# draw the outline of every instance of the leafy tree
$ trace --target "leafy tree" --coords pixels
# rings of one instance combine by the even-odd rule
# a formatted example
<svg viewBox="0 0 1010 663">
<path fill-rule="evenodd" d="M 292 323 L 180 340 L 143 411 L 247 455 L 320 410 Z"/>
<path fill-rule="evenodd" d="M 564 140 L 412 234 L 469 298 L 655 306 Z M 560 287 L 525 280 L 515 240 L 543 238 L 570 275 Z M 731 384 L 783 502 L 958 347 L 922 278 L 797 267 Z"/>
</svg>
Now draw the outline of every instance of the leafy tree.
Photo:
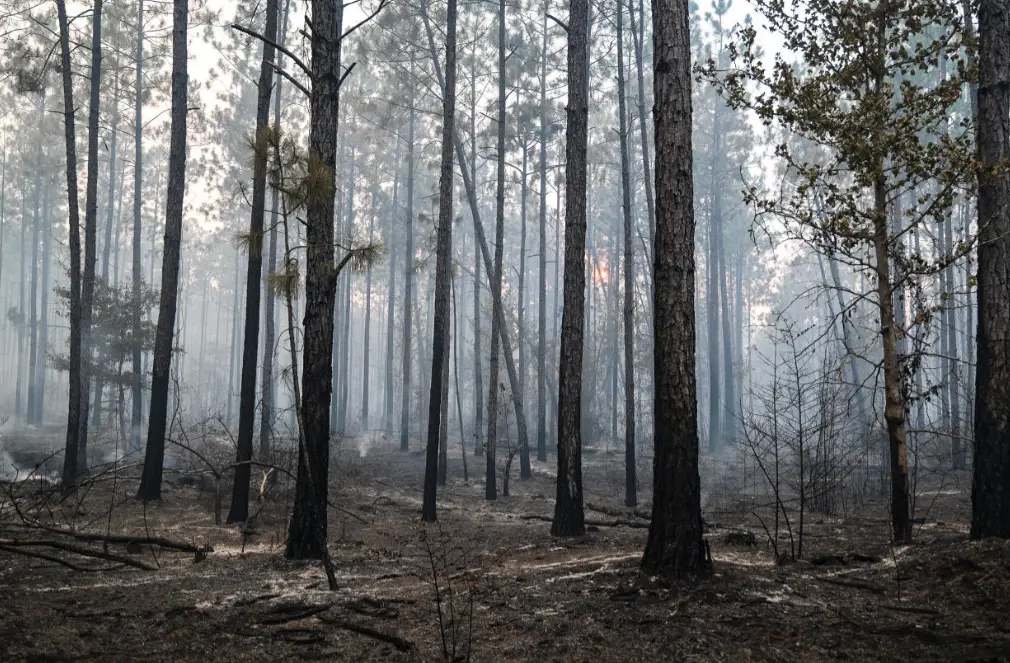
<svg viewBox="0 0 1010 663">
<path fill-rule="evenodd" d="M 755 6 L 784 41 L 785 50 L 802 56 L 804 67 L 792 66 L 779 55 L 770 69 L 765 67 L 759 53 L 756 28 L 747 25 L 741 33 L 741 45 L 732 49 L 728 71 L 720 72 L 712 61 L 705 70 L 735 108 L 753 108 L 767 125 L 776 124 L 825 148 L 820 160 L 807 160 L 783 141 L 775 151 L 799 177 L 799 184 L 779 198 L 770 199 L 753 190 L 748 195 L 760 213 L 783 220 L 792 236 L 845 259 L 874 279 L 885 401 L 884 414 L 890 449 L 892 529 L 895 541 L 907 542 L 911 536 L 905 394 L 897 340 L 907 332 L 895 314 L 895 271 L 910 280 L 942 270 L 949 257 L 932 264 L 902 251 L 902 234 L 892 234 L 889 219 L 897 200 L 908 191 L 922 191 L 927 181 L 940 183 L 932 195 L 919 195 L 907 215 L 906 227 L 915 229 L 930 219 L 940 222 L 950 208 L 955 192 L 966 183 L 972 168 L 970 136 L 966 131 L 947 132 L 948 116 L 968 75 L 959 7 L 940 1 L 887 0 L 876 3 L 851 3 L 834 0 L 812 0 L 802 3 L 758 0 Z M 920 76 L 943 60 L 949 63 L 954 74 L 931 85 Z M 822 202 L 825 215 L 818 214 L 813 201 Z"/>
</svg>

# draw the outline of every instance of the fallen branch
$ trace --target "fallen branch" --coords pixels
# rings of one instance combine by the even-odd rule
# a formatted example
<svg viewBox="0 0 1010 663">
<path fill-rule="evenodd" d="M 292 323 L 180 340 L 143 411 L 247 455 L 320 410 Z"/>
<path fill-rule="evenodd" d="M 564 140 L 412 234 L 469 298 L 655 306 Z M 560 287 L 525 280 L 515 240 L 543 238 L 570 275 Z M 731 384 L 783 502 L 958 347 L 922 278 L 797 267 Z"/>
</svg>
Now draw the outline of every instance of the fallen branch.
<svg viewBox="0 0 1010 663">
<path fill-rule="evenodd" d="M 200 546 L 159 537 L 137 536 L 80 532 L 72 530 L 48 526 L 41 523 L 25 523 L 24 527 L 28 529 L 41 529 L 49 533 L 71 537 L 82 541 L 124 544 L 128 546 L 145 545 L 157 546 L 164 549 L 188 553 L 204 553 L 213 552 L 213 548 L 209 546 Z"/>
<path fill-rule="evenodd" d="M 647 523 L 635 522 L 618 519 L 612 522 L 606 522 L 595 520 L 584 520 L 585 526 L 604 527 L 626 527 L 638 529 L 649 529 L 650 525 Z M 536 514 L 525 514 L 520 516 L 521 520 L 536 520 L 548 522 L 553 522 L 553 518 Z"/>
<path fill-rule="evenodd" d="M 291 606 L 283 606 L 269 613 L 260 619 L 260 623 L 266 625 L 278 625 L 302 619 L 316 615 L 330 609 L 333 604 L 325 604 L 313 606 L 303 606 L 299 605 Z"/>
<path fill-rule="evenodd" d="M 816 580 L 834 585 L 859 589 L 881 594 L 886 593 L 886 588 L 878 584 L 857 580 L 850 580 L 838 578 L 824 577 L 815 577 Z"/>
<path fill-rule="evenodd" d="M 363 625 L 324 615 L 317 615 L 317 618 L 327 624 L 382 641 L 392 645 L 399 651 L 404 652 L 408 652 L 414 649 L 414 644 L 396 635 L 382 632 Z"/>
<path fill-rule="evenodd" d="M 905 606 L 881 605 L 881 609 L 915 614 L 936 615 L 941 615 L 942 613 L 938 610 L 926 607 Z"/>
<path fill-rule="evenodd" d="M 52 548 L 85 556 L 119 563 L 143 570 L 154 571 L 155 567 L 131 558 L 58 541 L 44 540 L 28 540 L 0 539 L 0 544 L 12 552 L 27 554 L 23 552 L 23 548 L 38 546 Z"/>
<path fill-rule="evenodd" d="M 59 564 L 76 571 L 85 572 L 93 572 L 109 570 L 109 567 L 87 567 L 78 565 L 54 555 L 50 555 L 45 553 L 19 548 L 12 547 L 0 544 L 0 551 L 12 553 L 53 562 Z"/>
</svg>

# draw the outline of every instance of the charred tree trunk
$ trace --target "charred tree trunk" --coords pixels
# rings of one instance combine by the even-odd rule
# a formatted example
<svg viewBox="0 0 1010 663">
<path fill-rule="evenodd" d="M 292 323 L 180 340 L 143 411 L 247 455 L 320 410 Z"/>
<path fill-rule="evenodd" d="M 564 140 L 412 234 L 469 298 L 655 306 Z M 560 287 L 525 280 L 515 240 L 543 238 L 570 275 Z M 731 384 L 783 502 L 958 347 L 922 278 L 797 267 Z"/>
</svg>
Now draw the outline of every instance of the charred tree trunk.
<svg viewBox="0 0 1010 663">
<path fill-rule="evenodd" d="M 568 96 L 566 138 L 564 295 L 560 349 L 559 397 L 557 494 L 551 532 L 555 536 L 578 536 L 585 532 L 582 486 L 581 452 L 582 446 L 582 378 L 585 313 L 586 200 L 589 84 L 589 4 L 588 0 L 570 0 L 570 14 L 568 30 L 567 69 Z"/>
<path fill-rule="evenodd" d="M 304 440 L 300 447 L 295 502 L 287 540 L 286 555 L 289 559 L 327 558 L 327 502 L 332 364 L 336 278 L 333 220 L 341 59 L 342 5 L 326 0 L 313 0 L 311 4 L 312 17 L 311 50 L 312 86 L 310 100 L 310 158 L 318 164 L 320 175 L 314 179 L 319 190 L 310 191 L 306 212 L 306 269 L 303 344 L 302 398 L 300 424 Z"/>
<path fill-rule="evenodd" d="M 78 449 L 78 472 L 87 471 L 87 458 L 89 387 L 92 374 L 92 361 L 91 326 L 96 270 L 98 157 L 100 92 L 102 51 L 101 37 L 103 0 L 95 0 L 93 15 L 92 52 L 88 152 L 85 221 L 85 253 L 82 280 L 81 309 L 82 367 L 83 376 L 81 400 L 80 435 Z"/>
<path fill-rule="evenodd" d="M 173 47 L 171 93 L 172 97 L 169 171 L 160 301 L 152 371 L 151 401 L 146 451 L 138 498 L 147 501 L 160 499 L 168 409 L 169 384 L 178 293 L 185 187 L 188 83 L 187 57 L 188 0 L 174 0 L 172 41 Z"/>
<path fill-rule="evenodd" d="M 1010 176 L 1003 163 L 1010 151 L 1010 47 L 1006 38 L 1010 25 L 1010 5 L 996 0 L 982 0 L 979 6 L 979 27 L 978 146 L 982 170 L 979 183 L 978 322 L 975 404 L 975 447 L 973 467 L 971 539 L 990 537 L 1010 538 L 1010 355 L 1010 214 Z"/>
<path fill-rule="evenodd" d="M 450 298 L 452 223 L 453 206 L 452 202 L 454 166 L 452 149 L 455 126 L 456 62 L 456 38 L 457 0 L 448 0 L 447 8 L 446 53 L 442 116 L 441 151 L 439 186 L 439 205 L 436 254 L 436 272 L 432 356 L 422 517 L 423 522 L 434 522 L 436 518 L 436 498 L 438 479 L 438 462 L 440 434 L 445 426 L 443 401 L 447 395 L 448 343 L 450 336 Z M 444 484 L 444 469 L 441 473 Z"/>
<path fill-rule="evenodd" d="M 255 135 L 253 153 L 253 185 L 248 244 L 248 257 L 246 287 L 246 302 L 242 357 L 236 467 L 234 475 L 232 498 L 227 519 L 228 523 L 245 522 L 248 517 L 248 505 L 256 405 L 256 373 L 259 342 L 260 306 L 262 287 L 262 273 L 267 177 L 269 150 L 268 138 L 275 51 L 277 33 L 279 0 L 266 0 L 265 35 L 258 87 Z"/>
<path fill-rule="evenodd" d="M 623 0 L 617 0 L 617 56 L 618 66 L 617 79 L 619 108 L 619 132 L 621 156 L 622 210 L 624 226 L 624 294 L 623 309 L 625 373 L 624 377 L 625 451 L 625 505 L 631 507 L 637 506 L 637 488 L 635 438 L 634 332 L 634 242 L 631 203 L 630 160 L 628 138 L 623 45 Z"/>
<path fill-rule="evenodd" d="M 499 0 L 498 15 L 498 91 L 496 195 L 496 228 L 494 252 L 494 271 L 489 285 L 494 302 L 500 302 L 502 294 L 503 270 L 505 159 L 506 104 L 505 55 L 506 23 L 505 19 L 506 5 L 505 0 Z M 499 315 L 492 316 L 489 369 L 488 415 L 486 445 L 485 449 L 486 469 L 485 499 L 491 500 L 497 499 L 496 462 L 499 380 L 500 342 L 501 327 Z M 496 310 L 499 304 L 493 303 Z"/>
<path fill-rule="evenodd" d="M 542 27 L 543 35 L 541 51 L 540 84 L 539 151 L 539 241 L 538 326 L 537 367 L 537 461 L 546 462 L 546 413 L 547 409 L 545 385 L 546 377 L 546 292 L 547 212 L 546 208 L 547 182 L 546 144 L 547 140 L 547 20 L 547 10 L 549 6 L 549 0 L 545 0 L 544 14 Z"/>
<path fill-rule="evenodd" d="M 142 217 L 143 149 L 143 82 L 144 0 L 139 0 L 137 20 L 137 42 L 135 96 L 135 156 L 134 173 L 133 211 L 132 262 L 132 322 L 134 342 L 132 350 L 131 449 L 140 450 L 140 444 L 143 406 L 142 399 L 143 374 L 142 367 L 141 322 L 142 315 L 141 306 L 142 262 L 141 251 Z"/>
<path fill-rule="evenodd" d="M 521 226 L 520 259 L 518 279 L 518 325 L 517 329 L 519 362 L 518 367 L 520 392 L 525 396 L 526 374 L 525 329 L 525 298 L 527 218 L 526 208 L 528 187 L 527 182 L 528 152 L 528 143 L 523 135 L 521 183 Z M 527 480 L 531 478 L 530 453 L 528 444 L 522 444 L 519 451 L 520 459 L 520 480 Z"/>
<path fill-rule="evenodd" d="M 504 314 L 501 299 L 501 293 L 492 292 L 493 306 L 493 315 L 499 320 L 500 340 L 513 398 L 513 406 L 515 410 L 520 444 L 526 444 L 527 436 L 522 396 L 518 388 L 518 374 L 512 352 L 512 348 L 507 327 L 504 323 Z M 469 172 L 464 166 L 467 162 L 463 148 L 463 143 L 457 132 L 453 141 L 457 162 L 461 167 L 461 173 L 474 225 L 475 233 L 487 276 L 490 282 L 494 272 L 493 265 L 480 216 L 476 191 Z M 434 45 L 433 34 L 426 15 L 422 14 L 427 40 L 434 65 L 436 76 L 440 89 L 444 87 L 443 75 L 438 63 L 437 52 Z"/>
<path fill-rule="evenodd" d="M 76 140 L 69 26 L 65 0 L 57 0 L 57 5 L 61 47 L 61 70 L 64 106 L 67 193 L 69 210 L 70 290 L 69 387 L 68 417 L 62 478 L 63 493 L 70 493 L 78 477 L 77 457 L 80 443 L 81 391 L 82 376 L 81 309 L 81 280 L 80 225 L 77 170 Z"/>
<path fill-rule="evenodd" d="M 474 447 L 475 456 L 484 453 L 483 421 L 484 403 L 484 391 L 482 371 L 483 362 L 481 348 L 482 325 L 481 320 L 480 272 L 481 252 L 476 230 L 474 236 L 475 254 L 473 289 L 474 323 Z M 476 183 L 476 142 L 477 76 L 476 72 L 477 54 L 477 40 L 473 40 L 470 74 L 470 155 L 468 162 L 460 161 L 460 169 L 465 170 L 469 167 L 469 180 Z"/>
<path fill-rule="evenodd" d="M 406 219 L 406 249 L 404 259 L 404 269 L 405 277 L 402 354 L 402 389 L 400 435 L 400 452 L 409 452 L 409 433 L 410 419 L 412 354 L 411 349 L 411 325 L 414 263 L 413 210 L 413 197 L 415 157 L 414 132 L 415 127 L 414 86 L 412 82 L 409 95 L 408 144 L 407 204 Z M 410 70 L 413 79 L 415 64 L 415 54 L 412 50 Z"/>
<path fill-rule="evenodd" d="M 694 222 L 692 170 L 691 47 L 687 0 L 653 0 L 656 173 L 657 201 L 653 272 L 654 276 L 655 391 L 654 490 L 651 522 L 641 567 L 647 572 L 677 579 L 709 573 L 711 565 L 702 529 L 700 482 L 698 465 L 697 390 L 695 371 L 695 304 Z"/>
</svg>

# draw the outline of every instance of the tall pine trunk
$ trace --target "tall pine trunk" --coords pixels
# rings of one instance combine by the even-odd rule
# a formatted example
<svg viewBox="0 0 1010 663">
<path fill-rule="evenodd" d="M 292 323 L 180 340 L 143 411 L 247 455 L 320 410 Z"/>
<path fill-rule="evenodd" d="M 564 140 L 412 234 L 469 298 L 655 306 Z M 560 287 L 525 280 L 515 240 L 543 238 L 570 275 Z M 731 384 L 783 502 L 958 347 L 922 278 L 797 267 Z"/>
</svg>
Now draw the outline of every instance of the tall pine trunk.
<svg viewBox="0 0 1010 663">
<path fill-rule="evenodd" d="M 439 443 L 440 434 L 445 425 L 443 401 L 447 394 L 448 343 L 450 336 L 450 288 L 452 247 L 453 139 L 455 130 L 456 44 L 457 0 L 447 0 L 446 56 L 443 95 L 440 174 L 439 181 L 439 204 L 436 251 L 435 299 L 425 473 L 422 514 L 422 522 L 434 522 L 436 518 L 436 503 Z"/>
<path fill-rule="evenodd" d="M 551 533 L 555 536 L 579 536 L 585 532 L 582 486 L 581 456 L 582 440 L 582 378 L 585 313 L 585 261 L 587 221 L 586 208 L 589 77 L 589 4 L 588 0 L 570 0 L 567 57 L 567 73 L 568 93 L 566 139 L 564 295 L 560 349 L 557 495 Z"/>
<path fill-rule="evenodd" d="M 409 450 L 412 352 L 411 347 L 411 328 L 414 265 L 415 261 L 413 229 L 413 199 L 415 156 L 414 133 L 415 128 L 414 85 L 412 81 L 409 94 L 408 143 L 407 203 L 406 208 L 406 249 L 404 257 L 404 272 L 405 276 L 403 317 L 402 366 L 402 385 L 400 439 L 400 449 L 403 453 Z M 413 80 L 415 65 L 415 53 L 411 50 L 410 76 Z"/>
<path fill-rule="evenodd" d="M 256 405 L 256 376 L 259 334 L 264 232 L 269 144 L 268 138 L 275 49 L 272 43 L 276 41 L 279 4 L 278 0 L 267 0 L 263 51 L 258 87 L 255 135 L 253 151 L 253 186 L 248 243 L 248 258 L 246 288 L 246 303 L 240 387 L 239 422 L 237 444 L 237 455 L 231 504 L 227 518 L 228 523 L 245 522 L 248 517 L 248 505 Z"/>
<path fill-rule="evenodd" d="M 151 389 L 151 401 L 144 467 L 138 494 L 139 500 L 160 500 L 167 424 L 169 387 L 178 293 L 185 189 L 188 85 L 187 54 L 188 0 L 174 0 L 173 11 L 170 155 L 168 173 L 168 185 L 159 314 L 156 330 Z"/>
<path fill-rule="evenodd" d="M 109 142 L 110 157 L 108 175 L 108 186 L 106 198 L 106 213 L 105 232 L 103 245 L 101 278 L 106 287 L 111 283 L 109 272 L 112 247 L 114 239 L 113 227 L 115 216 L 116 178 L 116 165 L 118 149 L 118 139 L 120 114 L 119 105 L 119 76 L 115 73 L 118 68 L 118 61 L 113 65 L 114 89 L 112 102 L 113 108 L 111 135 Z M 104 390 L 104 381 L 100 374 L 95 374 L 94 382 L 93 426 L 101 426 L 102 406 L 102 398 Z M 100 359 L 100 365 L 105 363 Z"/>
<path fill-rule="evenodd" d="M 95 0 L 93 15 L 92 48 L 87 174 L 85 220 L 85 242 L 81 300 L 82 380 L 80 431 L 78 450 L 78 472 L 87 471 L 87 459 L 89 387 L 92 370 L 91 324 L 95 283 L 97 240 L 97 203 L 99 120 L 102 49 L 101 37 L 103 0 Z"/>
<path fill-rule="evenodd" d="M 498 15 L 498 91 L 496 197 L 496 223 L 494 263 L 494 271 L 490 285 L 496 311 L 501 301 L 503 277 L 505 155 L 506 109 L 505 53 L 506 26 L 506 0 L 499 0 Z M 489 368 L 488 419 L 487 425 L 485 498 L 491 501 L 497 499 L 496 466 L 499 378 L 501 320 L 496 312 L 492 319 Z"/>
<path fill-rule="evenodd" d="M 702 528 L 700 479 L 698 465 L 697 388 L 695 370 L 695 224 L 693 204 L 692 162 L 691 47 L 688 0 L 653 0 L 656 175 L 656 230 L 653 254 L 654 294 L 655 375 L 654 414 L 654 467 L 652 516 L 642 563 L 645 572 L 679 578 L 703 574 L 711 569 Z"/>
<path fill-rule="evenodd" d="M 512 348 L 507 326 L 505 324 L 500 292 L 492 292 L 493 315 L 499 320 L 500 340 L 511 389 L 518 430 L 519 444 L 526 444 L 527 436 L 522 395 L 518 387 L 518 373 L 512 353 Z M 463 165 L 468 163 L 463 148 L 463 143 L 457 131 L 454 138 L 454 145 L 456 160 L 459 165 L 474 227 L 476 237 L 484 264 L 486 277 L 491 281 L 494 273 L 492 258 L 487 243 L 477 201 L 477 194 L 470 173 Z M 438 63 L 437 52 L 434 45 L 433 33 L 426 16 L 422 14 L 425 24 L 425 31 L 439 87 L 444 88 L 443 75 Z"/>
<path fill-rule="evenodd" d="M 133 202 L 132 271 L 132 322 L 134 343 L 132 349 L 131 446 L 135 450 L 140 450 L 140 444 L 143 407 L 142 398 L 143 373 L 142 368 L 141 321 L 142 254 L 141 250 L 142 220 L 143 146 L 143 82 L 144 0 L 138 1 L 137 29 L 136 76 L 134 93 L 135 113 L 135 152 Z"/>
<path fill-rule="evenodd" d="M 337 274 L 334 261 L 333 196 L 335 187 L 342 21 L 342 6 L 329 0 L 312 0 L 311 69 L 313 82 L 310 99 L 310 117 L 309 158 L 317 172 L 313 179 L 315 189 L 308 192 L 305 223 L 306 239 L 305 301 L 304 306 L 302 394 L 300 425 L 304 440 L 300 447 L 295 499 L 285 554 L 290 559 L 327 558 L 327 498 L 334 319 Z"/>
<path fill-rule="evenodd" d="M 372 271 L 370 265 L 366 274 L 365 315 L 363 341 L 362 382 L 361 429 L 362 433 L 369 430 L 370 355 L 372 279 Z M 376 210 L 376 191 L 373 185 L 371 193 L 371 210 L 369 224 L 369 246 L 374 240 L 374 229 Z"/>
<path fill-rule="evenodd" d="M 634 242 L 631 203 L 630 158 L 629 154 L 623 46 L 623 28 L 624 0 L 617 0 L 617 58 L 618 64 L 617 79 L 619 107 L 619 133 L 621 156 L 622 210 L 624 226 L 624 294 L 623 309 L 625 373 L 624 377 L 625 453 L 625 505 L 631 507 L 637 506 L 637 488 L 635 438 L 634 332 Z"/>
<path fill-rule="evenodd" d="M 990 537 L 1010 538 L 1010 346 L 1007 341 L 1010 327 L 1010 176 L 1003 163 L 1010 150 L 1010 47 L 1006 37 L 1010 29 L 1010 5 L 996 0 L 981 0 L 979 7 L 978 25 L 979 29 L 978 144 L 981 166 L 978 203 L 978 224 L 979 234 L 977 282 L 978 318 L 974 432 L 975 448 L 973 467 L 971 539 Z"/>
<path fill-rule="evenodd" d="M 278 227 L 279 221 L 279 193 L 277 187 L 271 187 L 270 241 L 265 288 L 265 305 L 260 436 L 258 454 L 261 462 L 270 462 L 275 412 L 274 370 L 276 334 L 276 299 L 275 292 L 270 283 L 277 270 Z M 275 137 L 280 136 L 282 88 L 283 77 L 277 74 L 273 99 L 273 132 Z M 286 37 L 290 0 L 286 0 L 281 27 L 276 40 L 282 47 Z M 278 67 L 283 67 L 283 56 L 277 53 Z M 277 476 L 275 472 L 270 475 L 272 481 Z"/>
<path fill-rule="evenodd" d="M 528 143 L 523 135 L 521 182 L 521 230 L 520 255 L 518 281 L 518 316 L 517 341 L 519 358 L 518 367 L 520 392 L 525 396 L 526 376 L 526 362 L 525 343 L 526 339 L 525 322 L 525 302 L 527 217 L 526 207 L 528 188 L 527 183 Z M 531 479 L 530 452 L 528 444 L 521 444 L 520 449 L 520 479 L 525 480 Z M 516 128 L 521 131 L 521 127 Z"/>
<path fill-rule="evenodd" d="M 36 375 L 38 344 L 38 276 L 40 219 L 42 148 L 41 138 L 42 120 L 45 111 L 44 94 L 40 94 L 40 132 L 35 153 L 35 172 L 33 198 L 31 261 L 31 267 L 29 293 L 29 333 L 27 409 L 25 420 L 29 425 L 35 422 L 36 393 Z"/>
<path fill-rule="evenodd" d="M 547 138 L 547 92 L 546 88 L 547 64 L 547 15 L 549 7 L 549 0 L 544 1 L 543 33 L 540 68 L 539 159 L 539 246 L 538 265 L 539 271 L 538 296 L 537 391 L 537 461 L 546 462 L 546 413 L 547 409 L 545 384 L 546 378 L 546 294 L 547 212 L 546 208 L 547 182 L 546 146 Z"/>
<path fill-rule="evenodd" d="M 80 434 L 82 366 L 81 311 L 81 274 L 79 197 L 77 172 L 76 136 L 68 18 L 65 0 L 57 0 L 57 5 L 61 50 L 61 71 L 64 106 L 67 194 L 68 199 L 70 268 L 69 288 L 70 292 L 69 385 L 68 416 L 62 477 L 63 494 L 69 493 L 75 485 L 78 475 L 77 463 Z"/>
<path fill-rule="evenodd" d="M 394 362 L 396 257 L 396 252 L 391 250 L 387 267 L 386 328 L 386 344 L 383 429 L 388 432 L 393 430 L 394 388 L 393 368 Z M 394 173 L 392 207 L 388 215 L 388 221 L 385 239 L 387 246 L 392 246 L 394 233 L 399 206 L 399 184 L 401 149 L 401 138 L 398 131 L 397 136 L 397 143 L 394 160 Z"/>
</svg>

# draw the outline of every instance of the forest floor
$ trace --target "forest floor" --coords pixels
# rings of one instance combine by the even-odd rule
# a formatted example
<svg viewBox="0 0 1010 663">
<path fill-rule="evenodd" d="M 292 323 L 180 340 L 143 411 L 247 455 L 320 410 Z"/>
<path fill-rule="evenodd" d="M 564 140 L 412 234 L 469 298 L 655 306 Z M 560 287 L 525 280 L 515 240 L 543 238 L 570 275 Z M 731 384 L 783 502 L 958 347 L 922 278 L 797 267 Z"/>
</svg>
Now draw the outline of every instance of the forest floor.
<svg viewBox="0 0 1010 663">
<path fill-rule="evenodd" d="M 443 646 L 460 660 L 487 661 L 974 661 L 1010 661 L 1010 542 L 968 542 L 969 484 L 958 476 L 919 498 L 930 505 L 911 546 L 890 547 L 885 502 L 869 500 L 849 517 L 806 514 L 803 560 L 777 564 L 761 525 L 747 507 L 717 508 L 711 495 L 705 518 L 716 573 L 703 581 L 670 586 L 637 570 L 647 531 L 646 513 L 621 506 L 621 454 L 591 453 L 584 457 L 588 534 L 576 539 L 554 539 L 549 534 L 554 488 L 554 465 L 534 461 L 532 481 L 512 480 L 512 496 L 484 501 L 483 458 L 469 456 L 471 481 L 464 482 L 458 446 L 450 463 L 450 481 L 439 492 L 439 525 L 425 528 L 419 522 L 423 455 L 399 453 L 382 438 L 336 445 L 331 484 L 330 549 L 340 589 L 331 593 L 319 563 L 290 563 L 283 558 L 285 516 L 290 506 L 287 478 L 273 488 L 249 527 L 215 525 L 213 484 L 181 471 L 167 473 L 163 502 L 145 506 L 135 500 L 138 468 L 125 458 L 119 471 L 102 473 L 75 497 L 61 503 L 38 485 L 6 483 L 0 498 L 0 555 L 0 661 L 433 661 L 443 659 Z M 47 554 L 96 571 L 81 571 L 12 551 L 18 538 L 56 538 L 56 534 L 24 527 L 22 517 L 52 526 L 90 532 L 159 537 L 213 547 L 213 552 L 195 554 L 137 545 L 77 543 L 157 568 L 149 571 L 51 548 Z"/>
</svg>

